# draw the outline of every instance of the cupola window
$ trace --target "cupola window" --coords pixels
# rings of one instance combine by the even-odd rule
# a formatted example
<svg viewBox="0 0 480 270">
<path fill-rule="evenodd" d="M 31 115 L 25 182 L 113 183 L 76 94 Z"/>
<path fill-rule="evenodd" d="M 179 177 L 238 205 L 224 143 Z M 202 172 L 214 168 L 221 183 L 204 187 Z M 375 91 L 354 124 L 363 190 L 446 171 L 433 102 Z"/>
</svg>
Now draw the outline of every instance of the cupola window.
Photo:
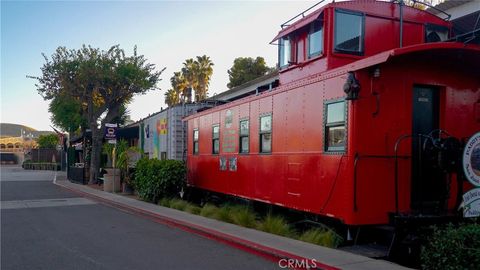
<svg viewBox="0 0 480 270">
<path fill-rule="evenodd" d="M 425 41 L 426 43 L 437 42 L 442 42 L 448 40 L 449 34 L 449 29 L 446 27 L 437 25 L 427 24 L 425 27 Z"/>
<path fill-rule="evenodd" d="M 280 68 L 282 68 L 288 66 L 290 61 L 291 61 L 291 45 L 290 40 L 288 37 L 284 37 L 280 39 L 279 46 L 279 62 Z"/>
<path fill-rule="evenodd" d="M 360 55 L 363 54 L 364 48 L 364 16 L 362 13 L 358 13 L 349 11 L 340 10 L 336 10 L 335 15 L 335 51 L 338 52 L 356 54 Z"/>
<path fill-rule="evenodd" d="M 322 54 L 323 50 L 323 25 L 322 21 L 318 20 L 315 20 L 311 25 L 310 32 L 308 36 L 308 52 L 309 58 Z"/>
</svg>

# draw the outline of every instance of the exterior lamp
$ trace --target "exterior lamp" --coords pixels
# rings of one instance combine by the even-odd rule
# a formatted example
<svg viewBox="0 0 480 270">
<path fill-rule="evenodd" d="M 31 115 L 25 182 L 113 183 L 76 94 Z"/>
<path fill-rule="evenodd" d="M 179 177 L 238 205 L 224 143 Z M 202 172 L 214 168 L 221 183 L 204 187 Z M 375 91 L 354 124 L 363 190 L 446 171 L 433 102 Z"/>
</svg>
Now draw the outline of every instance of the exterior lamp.
<svg viewBox="0 0 480 270">
<path fill-rule="evenodd" d="M 343 89 L 346 94 L 347 95 L 346 100 L 354 100 L 358 99 L 358 95 L 360 90 L 360 86 L 359 82 L 356 78 L 354 73 L 352 72 L 348 72 L 348 75 L 345 83 L 343 87 Z"/>
</svg>

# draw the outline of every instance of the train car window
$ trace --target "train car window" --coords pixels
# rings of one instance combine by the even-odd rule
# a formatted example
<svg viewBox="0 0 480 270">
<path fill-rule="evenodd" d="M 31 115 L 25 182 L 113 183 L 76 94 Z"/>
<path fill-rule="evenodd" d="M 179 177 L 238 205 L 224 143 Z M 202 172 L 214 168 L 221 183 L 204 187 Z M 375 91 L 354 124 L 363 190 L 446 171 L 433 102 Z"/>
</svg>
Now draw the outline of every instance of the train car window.
<svg viewBox="0 0 480 270">
<path fill-rule="evenodd" d="M 193 154 L 198 154 L 199 150 L 199 131 L 198 129 L 194 129 L 193 134 Z"/>
<path fill-rule="evenodd" d="M 334 152 L 341 151 L 345 151 L 345 101 L 339 101 L 341 102 L 336 101 L 336 102 L 327 103 L 325 106 L 326 119 L 325 124 L 325 150 Z"/>
<path fill-rule="evenodd" d="M 340 10 L 336 10 L 335 15 L 335 51 L 339 52 L 355 54 L 363 54 L 364 34 L 364 16 L 362 13 L 358 13 L 349 11 Z"/>
<path fill-rule="evenodd" d="M 323 50 L 323 22 L 318 20 L 315 20 L 311 25 L 310 32 L 308 36 L 308 54 L 309 58 L 322 54 Z"/>
<path fill-rule="evenodd" d="M 240 135 L 239 142 L 239 152 L 242 153 L 248 153 L 249 151 L 249 120 L 241 120 L 240 123 L 240 128 L 239 137 Z"/>
<path fill-rule="evenodd" d="M 440 42 L 448 40 L 449 36 L 449 30 L 447 27 L 436 25 L 431 24 L 427 24 L 426 26 L 425 24 L 425 42 L 427 43 L 436 42 Z"/>
<path fill-rule="evenodd" d="M 284 37 L 279 40 L 279 64 L 280 68 L 283 68 L 288 66 L 290 61 L 291 61 L 291 47 L 290 40 L 288 37 Z"/>
<path fill-rule="evenodd" d="M 220 134 L 220 129 L 219 125 L 215 125 L 213 126 L 212 127 L 212 154 L 218 154 L 219 152 L 220 146 L 220 142 L 219 137 L 220 139 L 219 132 Z"/>
<path fill-rule="evenodd" d="M 270 153 L 271 151 L 272 139 L 272 116 L 270 115 L 265 115 L 260 118 L 260 152 L 263 153 Z"/>
</svg>

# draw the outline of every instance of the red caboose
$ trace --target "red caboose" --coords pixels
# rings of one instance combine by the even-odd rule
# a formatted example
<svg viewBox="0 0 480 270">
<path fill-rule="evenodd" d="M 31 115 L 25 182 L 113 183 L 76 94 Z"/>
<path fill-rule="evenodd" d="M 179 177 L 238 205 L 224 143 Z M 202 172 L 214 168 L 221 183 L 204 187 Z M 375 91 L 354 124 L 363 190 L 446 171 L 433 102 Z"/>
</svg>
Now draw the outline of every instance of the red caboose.
<svg viewBox="0 0 480 270">
<path fill-rule="evenodd" d="M 280 85 L 274 89 L 201 112 L 188 117 L 188 144 L 187 160 L 189 185 L 206 190 L 223 193 L 339 219 L 347 225 L 382 224 L 389 222 L 389 213 L 417 213 L 444 214 L 455 209 L 465 183 L 458 162 L 463 142 L 480 129 L 480 46 L 447 41 L 452 33 L 450 23 L 425 11 L 404 6 L 400 17 L 400 5 L 389 2 L 363 1 L 330 3 L 282 30 L 274 39 L 279 45 Z"/>
</svg>

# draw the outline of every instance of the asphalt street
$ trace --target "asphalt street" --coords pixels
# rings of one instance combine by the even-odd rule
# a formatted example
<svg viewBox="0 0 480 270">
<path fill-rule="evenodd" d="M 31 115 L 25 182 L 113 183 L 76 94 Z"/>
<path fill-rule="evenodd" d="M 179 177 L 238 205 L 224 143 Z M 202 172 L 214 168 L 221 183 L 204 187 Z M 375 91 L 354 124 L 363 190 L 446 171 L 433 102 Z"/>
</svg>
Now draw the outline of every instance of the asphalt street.
<svg viewBox="0 0 480 270">
<path fill-rule="evenodd" d="M 170 227 L 96 202 L 65 190 L 51 183 L 55 172 L 39 171 L 24 171 L 21 167 L 1 166 L 1 270 L 12 269 L 134 269 L 273 269 L 278 268 L 276 263 L 221 243 L 175 228 Z"/>
</svg>

